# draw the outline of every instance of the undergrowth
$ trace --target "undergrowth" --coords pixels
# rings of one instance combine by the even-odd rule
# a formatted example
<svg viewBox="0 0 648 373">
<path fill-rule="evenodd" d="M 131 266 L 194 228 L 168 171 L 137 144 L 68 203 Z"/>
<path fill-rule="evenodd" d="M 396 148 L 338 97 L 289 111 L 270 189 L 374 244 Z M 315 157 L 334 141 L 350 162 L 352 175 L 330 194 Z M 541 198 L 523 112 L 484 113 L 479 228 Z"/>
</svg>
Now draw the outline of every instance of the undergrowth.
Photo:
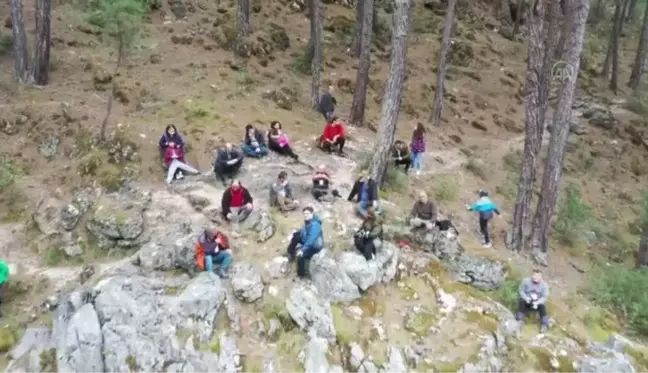
<svg viewBox="0 0 648 373">
<path fill-rule="evenodd" d="M 579 245 L 584 242 L 586 232 L 591 231 L 594 224 L 591 208 L 583 198 L 580 189 L 574 184 L 569 184 L 565 189 L 563 200 L 558 211 L 557 218 L 553 225 L 553 235 L 563 244 L 574 247 Z"/>
</svg>

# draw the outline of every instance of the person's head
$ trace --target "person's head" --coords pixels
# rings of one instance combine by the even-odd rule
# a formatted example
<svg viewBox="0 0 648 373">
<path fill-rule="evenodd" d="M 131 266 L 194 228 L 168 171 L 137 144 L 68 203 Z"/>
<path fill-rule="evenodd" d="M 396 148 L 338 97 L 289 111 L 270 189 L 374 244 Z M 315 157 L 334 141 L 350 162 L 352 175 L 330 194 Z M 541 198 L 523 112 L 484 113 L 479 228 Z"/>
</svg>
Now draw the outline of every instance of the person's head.
<svg viewBox="0 0 648 373">
<path fill-rule="evenodd" d="M 339 117 L 335 116 L 332 116 L 330 120 L 330 121 L 334 126 L 338 126 L 342 124 L 341 123 L 339 120 Z"/>
<path fill-rule="evenodd" d="M 421 122 L 418 122 L 415 127 L 414 134 L 416 137 L 420 137 L 424 135 L 426 132 L 426 130 L 424 126 Z"/>
<path fill-rule="evenodd" d="M 329 87 L 328 85 L 328 92 L 332 94 L 334 91 L 334 86 L 330 85 Z"/>
<path fill-rule="evenodd" d="M 428 201 L 428 196 L 426 192 L 425 191 L 421 191 L 419 194 L 418 199 L 421 203 L 427 203 Z"/>
<path fill-rule="evenodd" d="M 270 124 L 270 128 L 276 130 L 281 130 L 282 128 L 282 124 L 278 121 L 272 121 Z"/>
<path fill-rule="evenodd" d="M 488 197 L 489 195 L 489 193 L 485 190 L 479 190 L 479 192 L 478 193 L 480 198 L 484 197 Z"/>
<path fill-rule="evenodd" d="M 254 130 L 254 126 L 252 124 L 248 124 L 247 126 L 246 124 L 245 130 L 246 134 L 253 134 L 255 129 Z"/>
<path fill-rule="evenodd" d="M 173 125 L 168 125 L 165 130 L 166 134 L 173 136 L 174 135 L 177 133 L 177 130 L 175 126 Z"/>
<path fill-rule="evenodd" d="M 396 148 L 400 150 L 404 149 L 406 145 L 405 142 L 399 140 L 397 141 L 396 141 L 394 145 L 395 145 Z"/>
<path fill-rule="evenodd" d="M 233 145 L 231 143 L 227 143 L 225 144 L 225 148 L 227 151 L 231 151 L 233 149 Z"/>
<path fill-rule="evenodd" d="M 210 227 L 205 229 L 205 238 L 210 241 L 214 240 L 218 232 L 216 228 L 214 227 Z"/>
<path fill-rule="evenodd" d="M 237 190 L 241 188 L 241 185 L 239 180 L 238 179 L 234 179 L 233 181 L 232 179 L 230 186 L 233 190 Z"/>
<path fill-rule="evenodd" d="M 283 171 L 281 171 L 278 176 L 278 180 L 281 184 L 285 184 L 287 181 L 288 176 L 287 172 Z"/>
<path fill-rule="evenodd" d="M 531 278 L 534 283 L 538 283 L 542 281 L 542 274 L 540 270 L 539 269 L 535 269 L 532 271 Z"/>
<path fill-rule="evenodd" d="M 314 214 L 314 210 L 312 207 L 308 206 L 306 207 L 304 207 L 302 211 L 303 211 L 304 219 L 305 221 L 309 221 L 313 219 Z"/>
<path fill-rule="evenodd" d="M 317 171 L 324 172 L 326 171 L 326 165 L 322 164 L 320 164 L 319 166 L 318 164 Z"/>
</svg>

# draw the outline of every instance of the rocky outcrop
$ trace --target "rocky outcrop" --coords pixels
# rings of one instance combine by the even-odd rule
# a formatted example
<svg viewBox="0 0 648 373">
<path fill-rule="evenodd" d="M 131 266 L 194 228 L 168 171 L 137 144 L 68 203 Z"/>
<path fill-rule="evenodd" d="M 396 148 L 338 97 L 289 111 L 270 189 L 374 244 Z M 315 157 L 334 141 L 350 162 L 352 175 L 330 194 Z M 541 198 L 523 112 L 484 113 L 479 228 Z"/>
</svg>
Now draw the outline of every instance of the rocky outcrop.
<svg viewBox="0 0 648 373">
<path fill-rule="evenodd" d="M 489 291 L 498 289 L 503 283 L 506 277 L 506 273 L 502 264 L 498 262 L 484 258 L 471 256 L 465 254 L 457 257 L 449 263 L 449 267 L 457 281 L 471 285 L 481 290 Z"/>
<path fill-rule="evenodd" d="M 253 265 L 243 263 L 234 265 L 231 271 L 231 283 L 234 294 L 237 298 L 245 302 L 253 302 L 259 299 L 263 296 L 264 287 L 260 273 Z"/>
<path fill-rule="evenodd" d="M 331 341 L 335 340 L 336 333 L 330 304 L 327 300 L 323 298 L 315 287 L 309 284 L 302 282 L 298 282 L 292 289 L 285 305 L 290 315 L 300 328 L 307 330 L 313 329 L 317 336 Z"/>
</svg>

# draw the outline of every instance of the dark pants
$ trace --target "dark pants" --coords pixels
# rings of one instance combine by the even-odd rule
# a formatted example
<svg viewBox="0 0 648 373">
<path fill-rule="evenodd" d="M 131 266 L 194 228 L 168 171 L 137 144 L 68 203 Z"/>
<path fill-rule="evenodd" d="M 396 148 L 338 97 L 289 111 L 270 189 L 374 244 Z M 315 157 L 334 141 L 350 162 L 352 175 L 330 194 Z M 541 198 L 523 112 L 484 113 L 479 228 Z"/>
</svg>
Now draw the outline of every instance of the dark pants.
<svg viewBox="0 0 648 373">
<path fill-rule="evenodd" d="M 400 160 L 396 159 L 394 162 L 396 168 L 397 168 L 402 165 L 406 166 L 404 168 L 404 169 L 407 173 L 411 165 L 411 159 L 408 157 L 405 158 L 403 158 Z"/>
<path fill-rule="evenodd" d="M 319 251 L 311 250 L 302 251 L 303 255 L 297 258 L 297 273 L 300 278 L 303 278 L 307 276 L 307 262 Z M 290 261 L 293 262 L 296 258 L 297 249 L 301 242 L 301 237 L 299 232 L 295 232 L 297 233 L 293 233 L 292 237 L 287 249 L 288 256 Z"/>
<path fill-rule="evenodd" d="M 360 251 L 363 255 L 367 261 L 371 260 L 373 256 L 376 252 L 376 249 L 372 239 L 367 239 L 359 237 L 354 238 L 354 242 L 356 249 Z"/>
<path fill-rule="evenodd" d="M 490 243 L 490 239 L 488 229 L 488 224 L 489 220 L 487 219 L 481 219 L 479 220 L 480 230 L 484 238 L 484 242 L 485 244 L 489 244 Z"/>
<path fill-rule="evenodd" d="M 346 141 L 344 137 L 338 137 L 334 142 L 330 142 L 323 140 L 322 141 L 322 149 L 327 152 L 331 152 L 335 150 L 334 147 L 339 147 L 337 152 L 343 152 L 343 149 Z"/>
<path fill-rule="evenodd" d="M 292 148 L 288 145 L 286 145 L 282 147 L 274 141 L 269 141 L 268 145 L 269 149 L 281 155 L 288 156 L 294 159 L 298 159 L 298 155 L 293 152 Z"/>
<path fill-rule="evenodd" d="M 548 319 L 546 311 L 546 307 L 543 303 L 538 305 L 537 309 L 533 309 L 531 304 L 520 298 L 518 306 L 517 321 L 523 321 L 526 314 L 530 312 L 535 312 L 537 311 L 540 317 L 541 324 L 547 326 L 548 322 Z"/>
<path fill-rule="evenodd" d="M 218 165 L 213 169 L 218 178 L 224 183 L 226 183 L 226 178 L 233 178 L 239 171 L 243 163 L 243 159 L 240 159 L 236 164 L 232 165 Z"/>
<path fill-rule="evenodd" d="M 325 120 L 328 121 L 334 116 L 334 112 L 332 111 L 328 112 L 321 112 L 321 113 L 324 117 Z"/>
</svg>

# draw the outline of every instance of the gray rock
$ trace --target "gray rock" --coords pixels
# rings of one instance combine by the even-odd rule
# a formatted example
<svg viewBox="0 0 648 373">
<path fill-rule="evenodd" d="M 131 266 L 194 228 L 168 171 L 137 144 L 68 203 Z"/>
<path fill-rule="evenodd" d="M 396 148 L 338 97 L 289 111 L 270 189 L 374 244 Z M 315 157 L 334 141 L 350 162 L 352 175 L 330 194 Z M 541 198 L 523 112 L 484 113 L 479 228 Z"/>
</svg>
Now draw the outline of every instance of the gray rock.
<svg viewBox="0 0 648 373">
<path fill-rule="evenodd" d="M 52 338 L 52 334 L 51 330 L 44 328 L 30 328 L 26 329 L 20 342 L 10 353 L 11 360 L 5 372 L 17 373 L 28 372 L 41 372 L 41 354 L 46 351 L 56 347 Z"/>
<path fill-rule="evenodd" d="M 198 235 L 194 234 L 173 239 L 172 233 L 177 231 L 172 227 L 170 232 L 163 236 L 155 236 L 153 241 L 146 243 L 139 251 L 136 255 L 138 264 L 142 268 L 166 271 L 164 270 L 182 269 L 189 270 L 195 268 L 195 241 Z"/>
<path fill-rule="evenodd" d="M 378 368 L 376 366 L 373 362 L 369 360 L 365 360 L 362 364 L 358 370 L 358 373 L 374 373 L 378 372 Z"/>
<path fill-rule="evenodd" d="M 504 337 L 495 333 L 492 333 L 485 336 L 483 345 L 477 355 L 477 361 L 464 364 L 459 371 L 461 373 L 495 372 L 502 372 L 504 364 L 503 365 L 502 356 L 506 349 Z"/>
<path fill-rule="evenodd" d="M 394 373 L 406 373 L 408 370 L 405 364 L 401 351 L 397 348 L 389 344 L 387 353 L 388 357 L 388 361 L 385 367 L 385 372 Z"/>
<path fill-rule="evenodd" d="M 264 287 L 260 273 L 254 265 L 241 263 L 233 266 L 231 272 L 231 283 L 234 294 L 240 300 L 247 302 L 253 302 L 259 299 L 263 296 Z"/>
<path fill-rule="evenodd" d="M 330 303 L 320 295 L 318 291 L 313 285 L 302 282 L 298 282 L 291 290 L 289 297 L 286 301 L 286 308 L 292 319 L 296 322 L 298 326 L 304 330 L 314 329 L 317 335 L 330 341 L 335 340 L 336 334 Z"/>
<path fill-rule="evenodd" d="M 128 194 L 124 193 L 119 193 L 106 196 L 97 203 L 86 225 L 88 231 L 94 235 L 98 240 L 113 241 L 127 241 L 123 244 L 128 247 L 128 242 L 137 239 L 141 235 L 144 230 L 144 223 L 143 210 L 148 206 L 140 204 L 140 201 L 130 199 Z"/>
<path fill-rule="evenodd" d="M 365 355 L 364 352 L 359 344 L 355 342 L 349 343 L 349 351 L 347 361 L 348 367 L 353 371 L 357 371 L 360 367 L 365 359 Z"/>
<path fill-rule="evenodd" d="M 63 228 L 63 224 L 61 221 L 61 212 L 64 207 L 64 203 L 56 198 L 49 198 L 40 202 L 37 206 L 32 216 L 35 223 L 40 232 L 46 235 L 54 235 L 59 233 Z"/>
<path fill-rule="evenodd" d="M 613 353 L 606 357 L 592 357 L 588 356 L 583 358 L 577 362 L 578 367 L 577 367 L 576 372 L 581 373 L 635 373 L 636 371 L 626 356 L 619 353 Z"/>
<path fill-rule="evenodd" d="M 83 213 L 83 211 L 74 204 L 66 204 L 62 209 L 60 213 L 60 222 L 63 229 L 70 231 L 74 229 L 78 223 Z"/>
<path fill-rule="evenodd" d="M 344 373 L 344 370 L 342 366 L 338 365 L 331 365 L 328 371 L 328 373 Z"/>
<path fill-rule="evenodd" d="M 403 352 L 405 356 L 405 360 L 408 366 L 413 367 L 411 368 L 416 368 L 420 365 L 421 356 L 416 350 L 408 346 L 404 348 Z"/>
<path fill-rule="evenodd" d="M 358 287 L 347 274 L 343 268 L 339 266 L 335 260 L 329 256 L 328 250 L 323 249 L 310 260 L 310 273 L 313 283 L 323 297 L 330 301 L 335 302 L 341 301 L 346 302 L 355 300 L 361 297 Z"/>
<path fill-rule="evenodd" d="M 319 337 L 314 329 L 311 329 L 308 334 L 308 341 L 303 352 L 304 356 L 304 360 L 303 364 L 305 373 L 328 373 L 329 369 L 329 364 L 327 358 L 328 348 L 328 344 L 326 339 Z"/>
<path fill-rule="evenodd" d="M 398 248 L 388 242 L 384 242 L 383 247 L 378 251 L 374 260 L 368 261 L 361 254 L 354 250 L 341 253 L 337 258 L 339 265 L 345 272 L 348 276 L 361 290 L 365 291 L 369 288 L 381 282 L 385 278 L 388 282 L 395 276 L 396 268 L 398 264 Z"/>
<path fill-rule="evenodd" d="M 60 141 L 59 137 L 55 136 L 49 136 L 42 141 L 39 147 L 39 152 L 43 157 L 48 158 L 52 158 L 57 152 Z"/>
<path fill-rule="evenodd" d="M 179 296 L 173 299 L 173 307 L 171 307 L 172 316 L 178 319 L 176 325 L 184 329 L 197 330 L 201 342 L 207 342 L 211 339 L 214 326 L 214 321 L 220 307 L 225 299 L 225 291 L 220 278 L 213 273 L 207 272 L 203 272 L 196 276 L 191 282 L 182 292 Z"/>
<path fill-rule="evenodd" d="M 85 304 L 73 316 L 67 326 L 66 334 L 64 339 L 57 341 L 58 349 L 58 367 L 59 371 L 68 372 L 99 372 L 104 371 L 104 366 L 102 353 L 103 349 L 103 338 L 97 314 L 94 308 L 91 304 Z"/>
<path fill-rule="evenodd" d="M 264 277 L 268 283 L 272 279 L 276 279 L 286 277 L 290 270 L 290 266 L 288 258 L 282 256 L 280 257 L 276 257 L 271 260 L 265 264 Z"/>
<path fill-rule="evenodd" d="M 466 254 L 457 257 L 449 263 L 449 267 L 453 273 L 456 280 L 463 283 L 469 284 L 481 290 L 495 290 L 499 288 L 505 280 L 506 274 L 502 264 L 485 258 L 476 257 Z"/>
<path fill-rule="evenodd" d="M 240 357 L 240 353 L 236 345 L 234 338 L 224 333 L 219 336 L 219 343 L 220 349 L 218 365 L 216 369 L 217 372 L 236 373 L 240 370 L 241 364 Z M 214 369 L 211 367 L 210 371 Z"/>
</svg>

